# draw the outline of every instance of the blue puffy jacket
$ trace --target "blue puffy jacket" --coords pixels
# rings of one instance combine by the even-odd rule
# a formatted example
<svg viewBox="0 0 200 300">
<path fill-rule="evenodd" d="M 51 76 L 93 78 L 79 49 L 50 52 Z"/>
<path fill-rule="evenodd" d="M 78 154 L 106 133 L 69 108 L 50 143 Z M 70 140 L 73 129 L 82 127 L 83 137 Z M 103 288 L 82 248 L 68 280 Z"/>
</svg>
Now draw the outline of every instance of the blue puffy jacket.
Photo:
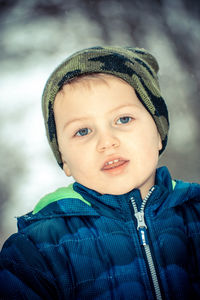
<svg viewBox="0 0 200 300">
<path fill-rule="evenodd" d="M 5 243 L 0 256 L 0 299 L 96 299 L 135 299 L 174 299 L 189 300 L 200 299 L 200 185 L 171 180 L 168 170 L 164 167 L 157 170 L 155 186 L 151 189 L 148 196 L 142 201 L 139 191 L 135 189 L 125 195 L 102 195 L 79 184 L 75 183 L 67 188 L 62 188 L 53 193 L 46 196 L 39 202 L 34 211 L 18 219 L 18 232 L 10 237 Z"/>
</svg>

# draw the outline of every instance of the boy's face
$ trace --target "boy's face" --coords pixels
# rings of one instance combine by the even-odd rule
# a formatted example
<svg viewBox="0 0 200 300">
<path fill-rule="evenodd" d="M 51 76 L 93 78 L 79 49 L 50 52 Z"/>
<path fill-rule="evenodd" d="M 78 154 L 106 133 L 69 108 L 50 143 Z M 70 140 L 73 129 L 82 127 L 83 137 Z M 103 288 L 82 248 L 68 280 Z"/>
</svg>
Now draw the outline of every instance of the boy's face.
<svg viewBox="0 0 200 300">
<path fill-rule="evenodd" d="M 162 147 L 161 139 L 153 119 L 138 99 L 133 88 L 127 83 L 114 76 L 107 76 L 104 81 L 99 79 L 93 79 L 88 83 L 76 83 L 64 86 L 62 91 L 56 95 L 54 110 L 59 147 L 64 164 L 64 170 L 67 176 L 72 175 L 77 182 L 102 194 L 113 194 L 118 195 L 126 193 L 135 188 L 139 188 L 143 199 L 153 184 L 154 186 L 155 172 L 158 161 L 158 152 Z"/>
</svg>

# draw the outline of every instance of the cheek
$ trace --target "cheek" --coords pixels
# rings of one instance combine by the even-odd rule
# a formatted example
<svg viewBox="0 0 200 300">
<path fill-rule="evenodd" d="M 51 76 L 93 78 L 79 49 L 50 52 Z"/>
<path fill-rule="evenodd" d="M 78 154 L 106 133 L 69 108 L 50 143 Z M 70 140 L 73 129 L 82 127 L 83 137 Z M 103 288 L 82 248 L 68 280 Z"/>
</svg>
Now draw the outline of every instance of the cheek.
<svg viewBox="0 0 200 300">
<path fill-rule="evenodd" d="M 68 153 L 68 155 L 66 157 L 66 161 L 72 174 L 72 176 L 75 175 L 73 176 L 84 174 L 90 169 L 91 169 L 91 165 L 92 161 L 91 159 L 88 159 L 92 156 L 88 156 L 86 152 L 82 155 L 80 150 L 76 150 L 76 153 L 75 151 Z"/>
<path fill-rule="evenodd" d="M 148 151 L 155 152 L 157 153 L 159 151 L 162 146 L 161 139 L 159 133 L 158 133 L 156 125 L 153 123 L 152 125 L 151 123 L 147 129 L 143 131 L 143 145 L 146 149 L 148 146 Z"/>
<path fill-rule="evenodd" d="M 155 128 L 153 127 L 151 132 L 151 129 L 142 128 L 139 130 L 137 130 L 131 134 L 128 141 L 125 141 L 124 139 L 123 143 L 129 144 L 129 146 L 138 151 L 141 150 L 143 153 L 143 151 L 147 152 L 149 151 L 158 150 L 159 146 L 159 137 L 157 133 L 156 131 L 155 133 Z"/>
<path fill-rule="evenodd" d="M 129 141 L 129 149 L 132 149 L 135 159 L 137 158 L 138 162 L 144 166 L 146 163 L 148 166 L 153 164 L 153 165 L 157 162 L 159 155 L 159 150 L 162 145 L 160 141 L 159 135 L 158 135 L 156 130 L 156 133 L 154 128 L 153 128 L 151 133 L 151 130 L 144 130 L 138 133 L 138 135 L 133 137 L 131 141 Z"/>
</svg>

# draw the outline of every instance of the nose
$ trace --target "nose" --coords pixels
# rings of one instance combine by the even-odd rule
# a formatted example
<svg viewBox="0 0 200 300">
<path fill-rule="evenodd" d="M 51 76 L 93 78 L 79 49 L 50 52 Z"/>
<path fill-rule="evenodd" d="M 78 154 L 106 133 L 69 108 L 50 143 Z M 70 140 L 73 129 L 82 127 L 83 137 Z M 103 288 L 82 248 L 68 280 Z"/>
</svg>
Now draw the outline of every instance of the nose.
<svg viewBox="0 0 200 300">
<path fill-rule="evenodd" d="M 111 148 L 115 148 L 119 147 L 120 143 L 118 138 L 110 134 L 110 135 L 106 133 L 102 134 L 99 138 L 97 145 L 97 150 L 98 152 L 102 152 L 106 150 Z"/>
</svg>

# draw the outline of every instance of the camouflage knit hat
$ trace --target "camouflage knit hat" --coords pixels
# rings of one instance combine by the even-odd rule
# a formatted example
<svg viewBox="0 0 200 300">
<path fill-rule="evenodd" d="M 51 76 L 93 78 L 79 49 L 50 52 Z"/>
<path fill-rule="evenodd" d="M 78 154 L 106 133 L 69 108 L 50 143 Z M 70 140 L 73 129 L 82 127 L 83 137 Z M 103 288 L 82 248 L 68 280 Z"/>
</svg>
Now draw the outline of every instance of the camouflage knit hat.
<svg viewBox="0 0 200 300">
<path fill-rule="evenodd" d="M 145 49 L 125 47 L 93 47 L 77 52 L 68 58 L 56 68 L 49 78 L 44 89 L 42 100 L 42 107 L 46 130 L 48 141 L 59 165 L 63 167 L 61 156 L 59 150 L 57 139 L 55 121 L 54 117 L 53 106 L 56 95 L 63 85 L 65 83 L 73 78 L 83 74 L 96 73 L 105 73 L 117 76 L 129 83 L 135 90 L 137 96 L 144 106 L 152 116 L 156 124 L 157 128 L 162 140 L 162 149 L 160 155 L 164 150 L 167 143 L 167 139 L 169 124 L 167 107 L 161 95 L 157 74 L 159 67 L 155 58 L 149 53 Z"/>
</svg>

